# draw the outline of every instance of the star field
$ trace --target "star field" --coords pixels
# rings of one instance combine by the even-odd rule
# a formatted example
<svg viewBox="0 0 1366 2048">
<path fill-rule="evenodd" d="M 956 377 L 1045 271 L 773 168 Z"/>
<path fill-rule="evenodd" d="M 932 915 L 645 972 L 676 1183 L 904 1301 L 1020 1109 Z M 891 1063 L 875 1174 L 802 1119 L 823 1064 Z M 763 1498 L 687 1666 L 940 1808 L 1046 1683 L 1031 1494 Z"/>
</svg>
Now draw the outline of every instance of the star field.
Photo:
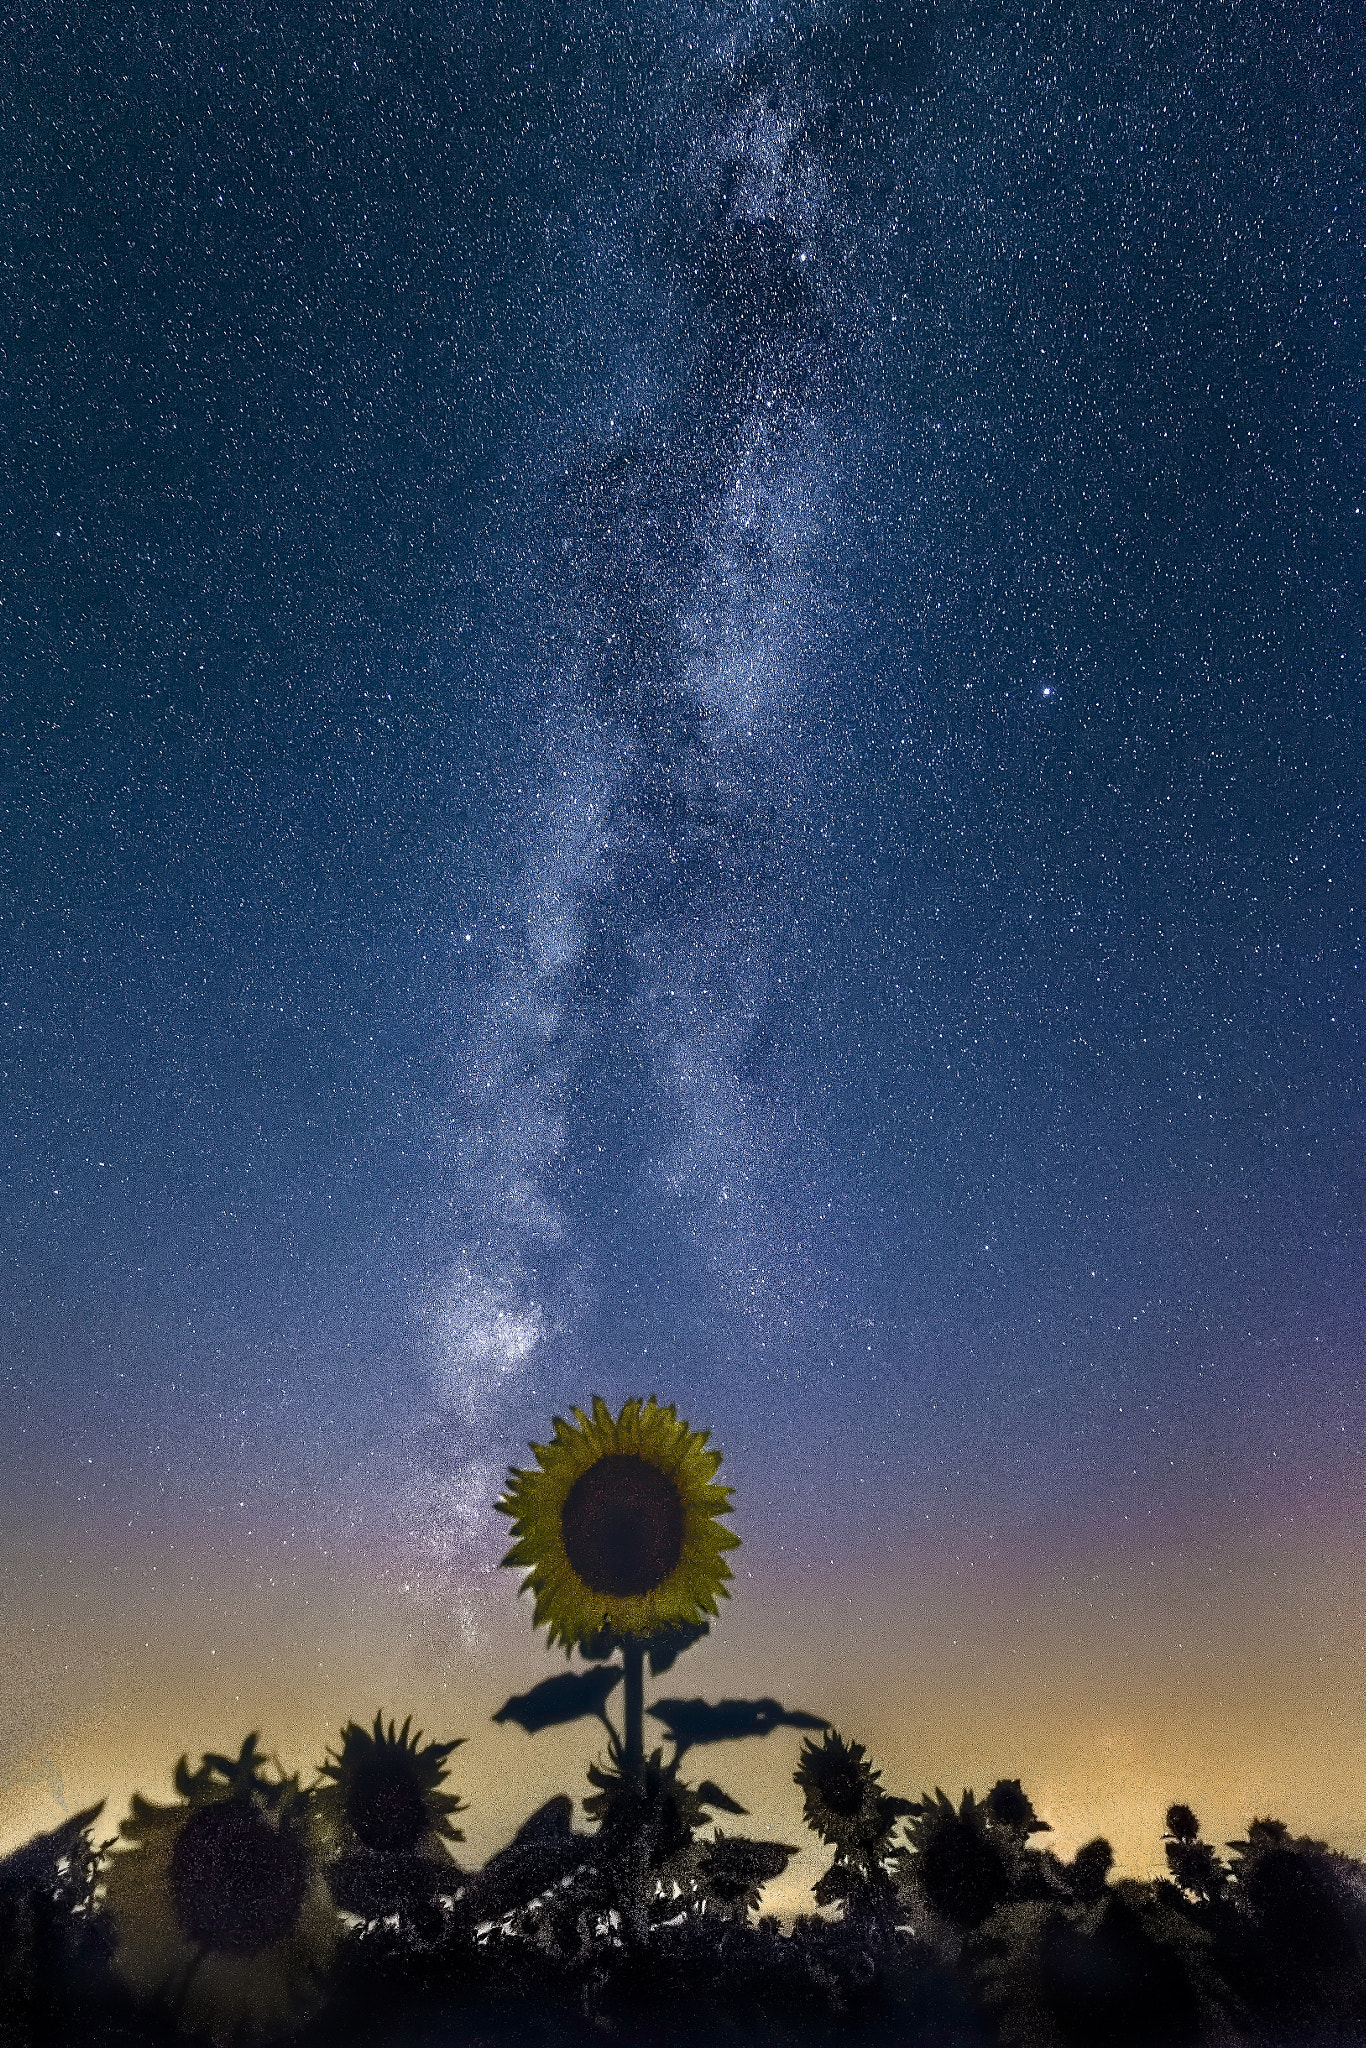
<svg viewBox="0 0 1366 2048">
<path fill-rule="evenodd" d="M 724 1446 L 745 1541 L 775 1568 L 895 1569 L 916 1544 L 1069 1547 L 1100 1528 L 1200 1547 L 1251 1525 L 1286 1537 L 1355 1502 L 1361 1474 L 1363 1246 L 1360 272 L 1362 31 L 1347 8 L 854 5 L 664 11 L 409 8 L 29 14 L 5 36 L 0 739 L 0 1454 L 12 1538 L 36 1557 L 74 1530 L 267 1527 L 282 1543 L 366 1541 L 479 1642 L 502 1535 L 490 1510 L 506 1465 L 571 1402 L 655 1391 Z"/>
</svg>

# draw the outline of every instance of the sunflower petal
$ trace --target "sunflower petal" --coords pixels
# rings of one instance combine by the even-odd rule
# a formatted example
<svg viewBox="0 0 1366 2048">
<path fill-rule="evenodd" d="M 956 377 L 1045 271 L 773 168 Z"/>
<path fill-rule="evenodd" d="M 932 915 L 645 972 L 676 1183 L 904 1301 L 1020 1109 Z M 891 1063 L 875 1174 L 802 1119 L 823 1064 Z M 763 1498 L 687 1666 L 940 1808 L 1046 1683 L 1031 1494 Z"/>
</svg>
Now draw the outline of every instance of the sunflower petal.
<svg viewBox="0 0 1366 2048">
<path fill-rule="evenodd" d="M 602 1395 L 593 1395 L 589 1411 L 572 1408 L 573 1423 L 554 1417 L 551 1444 L 531 1446 L 540 1470 L 510 1468 L 508 1486 L 496 1507 L 512 1520 L 514 1541 L 502 1563 L 530 1569 L 520 1588 L 533 1594 L 535 1623 L 568 1648 L 589 1644 L 607 1628 L 617 1636 L 654 1636 L 671 1629 L 695 1627 L 708 1615 L 715 1616 L 732 1574 L 720 1554 L 742 1540 L 715 1518 L 731 1511 L 731 1488 L 713 1483 L 722 1455 L 709 1447 L 710 1431 L 694 1431 L 654 1397 L 627 1399 L 615 1419 Z M 677 1554 L 652 1584 L 646 1574 L 645 1587 L 589 1582 L 571 1559 L 565 1521 L 566 1504 L 579 1481 L 605 1458 L 618 1463 L 600 1478 L 599 1487 L 621 1486 L 623 1461 L 637 1459 L 666 1478 L 677 1501 L 675 1510 L 649 1508 L 648 1498 L 659 1495 L 657 1481 L 645 1487 L 646 1506 L 637 1505 L 637 1513 L 673 1514 L 670 1542 Z M 592 1571 L 580 1543 L 575 1553 L 581 1566 Z"/>
</svg>

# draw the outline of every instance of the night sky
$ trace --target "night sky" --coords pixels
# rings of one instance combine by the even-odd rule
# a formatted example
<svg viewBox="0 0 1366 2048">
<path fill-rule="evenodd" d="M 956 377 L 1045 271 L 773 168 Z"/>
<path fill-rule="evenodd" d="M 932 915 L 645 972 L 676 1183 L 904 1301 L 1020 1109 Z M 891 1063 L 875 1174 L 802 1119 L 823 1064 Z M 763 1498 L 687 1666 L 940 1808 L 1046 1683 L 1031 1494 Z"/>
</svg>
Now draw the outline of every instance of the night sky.
<svg viewBox="0 0 1366 2048">
<path fill-rule="evenodd" d="M 0 1627 L 0 1824 L 13 1836 L 85 1794 L 163 1793 L 171 1762 L 261 1727 L 296 1766 L 378 1704 L 455 1734 L 484 1848 L 593 1748 L 489 1725 L 503 1694 L 554 1671 L 498 1563 L 503 1474 L 570 1404 L 653 1392 L 716 1436 L 736 1498 L 735 1598 L 671 1690 L 767 1694 L 841 1718 L 908 1792 L 1020 1774 L 1063 1840 L 1107 1830 L 1130 1868 L 1157 1859 L 1165 1802 L 1186 1797 L 1228 1834 L 1257 1809 L 1362 1847 L 1366 1128 L 1362 1081 L 1362 17 L 1348 4 L 978 5 L 260 7 L 25 10 L 0 36 Z M 776 1735 L 720 1761 L 796 1826 L 795 1743 Z"/>
</svg>

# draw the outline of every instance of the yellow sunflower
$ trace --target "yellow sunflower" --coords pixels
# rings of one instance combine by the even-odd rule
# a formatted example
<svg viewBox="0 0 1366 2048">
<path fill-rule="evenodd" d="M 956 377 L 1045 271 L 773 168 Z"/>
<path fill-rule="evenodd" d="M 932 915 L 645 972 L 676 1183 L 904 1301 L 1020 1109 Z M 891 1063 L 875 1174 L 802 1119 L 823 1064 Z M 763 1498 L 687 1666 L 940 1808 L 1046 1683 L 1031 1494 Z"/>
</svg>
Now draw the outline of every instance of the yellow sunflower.
<svg viewBox="0 0 1366 2048">
<path fill-rule="evenodd" d="M 115 1968 L 139 1995 L 166 2004 L 187 2032 L 207 2034 L 220 2043 L 284 2032 L 307 2018 L 319 2005 L 338 1930 L 336 1909 L 321 1873 L 314 1812 L 296 1777 L 267 1778 L 252 1734 L 236 1759 L 207 1754 L 196 1772 L 182 1756 L 174 1775 L 179 1804 L 160 1808 L 135 1793 L 121 1832 L 129 1848 L 111 1857 L 106 1876 L 106 1905 L 116 1932 Z"/>
<path fill-rule="evenodd" d="M 530 1568 L 520 1590 L 533 1590 L 536 1623 L 568 1649 L 593 1641 L 605 1627 L 621 1638 L 638 1639 L 715 1614 L 731 1574 L 722 1554 L 741 1540 L 716 1517 L 730 1512 L 730 1488 L 713 1483 L 722 1455 L 706 1447 L 710 1432 L 693 1430 L 654 1399 L 628 1399 L 615 1420 L 603 1399 L 594 1396 L 591 1417 L 576 1407 L 572 1424 L 555 1417 L 550 1445 L 531 1445 L 540 1470 L 513 1469 L 498 1510 L 512 1518 L 515 1541 L 502 1563 Z"/>
</svg>

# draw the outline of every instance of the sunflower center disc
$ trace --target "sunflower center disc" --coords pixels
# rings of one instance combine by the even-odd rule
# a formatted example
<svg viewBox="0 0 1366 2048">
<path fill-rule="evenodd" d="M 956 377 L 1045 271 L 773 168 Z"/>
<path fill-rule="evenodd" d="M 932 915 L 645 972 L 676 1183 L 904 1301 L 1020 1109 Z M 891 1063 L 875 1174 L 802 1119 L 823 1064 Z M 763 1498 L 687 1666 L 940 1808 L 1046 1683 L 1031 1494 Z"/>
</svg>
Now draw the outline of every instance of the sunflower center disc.
<svg viewBox="0 0 1366 2048">
<path fill-rule="evenodd" d="M 625 1452 L 603 1455 L 574 1481 L 565 1501 L 561 1521 L 565 1550 L 572 1569 L 593 1592 L 615 1598 L 647 1594 L 662 1584 L 675 1569 L 682 1554 L 685 1529 L 684 1507 L 674 1480 L 647 1459 Z"/>
<path fill-rule="evenodd" d="M 347 1802 L 347 1813 L 358 1837 L 367 1848 L 382 1853 L 402 1853 L 412 1850 L 430 1826 L 420 1787 L 414 1780 L 412 1768 L 399 1759 L 376 1758 L 362 1765 L 356 1773 Z"/>
<path fill-rule="evenodd" d="M 863 1777 L 856 1765 L 844 1765 L 831 1771 L 822 1788 L 826 1803 L 838 1816 L 851 1818 L 859 1814 L 863 1803 L 865 1788 Z"/>
<path fill-rule="evenodd" d="M 249 1957 L 289 1934 L 298 1918 L 308 1880 L 303 1851 L 292 1835 L 272 1825 L 247 1804 L 232 1799 L 193 1811 L 181 1826 L 171 1859 L 170 1886 L 176 1919 L 188 1940 L 219 1953 Z"/>
</svg>

